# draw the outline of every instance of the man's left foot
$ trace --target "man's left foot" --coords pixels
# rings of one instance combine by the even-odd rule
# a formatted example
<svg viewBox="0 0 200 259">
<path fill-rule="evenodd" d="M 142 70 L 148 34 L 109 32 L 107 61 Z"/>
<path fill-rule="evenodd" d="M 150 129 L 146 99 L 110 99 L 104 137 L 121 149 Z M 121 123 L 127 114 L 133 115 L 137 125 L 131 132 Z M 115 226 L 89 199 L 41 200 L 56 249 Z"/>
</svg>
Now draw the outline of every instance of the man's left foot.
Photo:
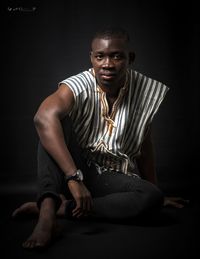
<svg viewBox="0 0 200 259">
<path fill-rule="evenodd" d="M 36 202 L 27 202 L 25 203 L 15 210 L 14 211 L 12 214 L 12 218 L 20 218 L 30 216 L 38 216 L 39 214 L 39 210 L 37 206 Z"/>
</svg>

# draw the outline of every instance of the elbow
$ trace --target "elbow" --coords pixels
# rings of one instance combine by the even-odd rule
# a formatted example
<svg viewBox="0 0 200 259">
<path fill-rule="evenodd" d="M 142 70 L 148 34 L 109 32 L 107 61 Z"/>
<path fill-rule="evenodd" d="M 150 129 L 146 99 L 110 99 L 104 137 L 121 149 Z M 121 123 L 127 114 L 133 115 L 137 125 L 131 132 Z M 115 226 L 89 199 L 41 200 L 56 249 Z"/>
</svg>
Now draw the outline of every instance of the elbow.
<svg viewBox="0 0 200 259">
<path fill-rule="evenodd" d="M 57 119 L 57 118 L 54 111 L 47 110 L 41 109 L 39 109 L 35 115 L 33 119 L 34 124 L 37 131 L 42 132 L 43 132 L 50 128 L 54 124 Z"/>
<path fill-rule="evenodd" d="M 37 112 L 34 117 L 33 120 L 34 124 L 37 130 L 38 129 L 44 128 L 46 119 L 45 120 L 45 116 L 40 114 L 41 113 Z"/>
</svg>

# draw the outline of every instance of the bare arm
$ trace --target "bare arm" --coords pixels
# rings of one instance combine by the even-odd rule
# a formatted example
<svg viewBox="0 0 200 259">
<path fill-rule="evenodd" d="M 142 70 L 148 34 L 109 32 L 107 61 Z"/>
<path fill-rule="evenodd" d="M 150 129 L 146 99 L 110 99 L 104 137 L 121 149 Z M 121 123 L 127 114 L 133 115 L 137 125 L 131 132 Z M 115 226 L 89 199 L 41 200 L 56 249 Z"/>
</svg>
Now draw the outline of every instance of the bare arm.
<svg viewBox="0 0 200 259">
<path fill-rule="evenodd" d="M 53 157 L 60 167 L 65 174 L 68 175 L 73 174 L 77 169 L 65 143 L 64 136 L 62 128 L 61 121 L 70 111 L 73 105 L 74 101 L 73 93 L 71 91 L 66 85 L 61 85 L 56 92 L 51 95 L 44 100 L 40 106 L 35 116 L 34 115 L 34 120 L 35 126 L 42 144 L 49 154 Z"/>
<path fill-rule="evenodd" d="M 57 163 L 65 175 L 72 175 L 77 169 L 77 168 L 69 151 L 65 142 L 61 121 L 66 115 L 68 115 L 74 103 L 74 99 L 73 94 L 69 88 L 65 85 L 61 85 L 56 92 L 51 95 L 44 100 L 40 106 L 34 118 L 35 125 L 41 142 L 44 147 Z M 91 211 L 92 205 L 92 198 L 90 193 L 86 187 L 83 182 L 77 182 L 73 180 L 69 180 L 68 185 L 69 189 L 76 202 L 76 207 L 72 212 L 74 217 L 79 217 Z"/>
</svg>

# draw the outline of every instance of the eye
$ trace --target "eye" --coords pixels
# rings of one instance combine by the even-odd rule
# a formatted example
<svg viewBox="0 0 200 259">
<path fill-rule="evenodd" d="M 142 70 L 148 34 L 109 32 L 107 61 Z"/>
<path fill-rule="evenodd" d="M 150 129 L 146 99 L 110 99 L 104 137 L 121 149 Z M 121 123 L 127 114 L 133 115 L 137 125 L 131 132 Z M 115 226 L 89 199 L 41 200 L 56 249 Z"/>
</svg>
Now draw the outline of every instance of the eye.
<svg viewBox="0 0 200 259">
<path fill-rule="evenodd" d="M 94 57 L 98 60 L 102 60 L 103 59 L 103 55 L 102 54 L 98 54 Z"/>
<path fill-rule="evenodd" d="M 121 60 L 123 57 L 121 54 L 117 53 L 116 52 L 113 56 L 113 59 L 117 60 Z"/>
</svg>

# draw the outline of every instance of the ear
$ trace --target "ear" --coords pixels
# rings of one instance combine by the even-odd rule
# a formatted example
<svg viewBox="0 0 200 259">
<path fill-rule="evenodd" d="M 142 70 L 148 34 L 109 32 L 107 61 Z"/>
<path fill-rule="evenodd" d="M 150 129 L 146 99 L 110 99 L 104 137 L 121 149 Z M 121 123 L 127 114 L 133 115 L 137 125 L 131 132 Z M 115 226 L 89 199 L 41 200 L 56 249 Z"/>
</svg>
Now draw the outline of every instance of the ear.
<svg viewBox="0 0 200 259">
<path fill-rule="evenodd" d="M 92 58 L 92 54 L 93 54 L 92 50 L 89 52 L 90 58 Z"/>
<path fill-rule="evenodd" d="M 91 62 L 92 60 L 92 51 L 89 52 L 90 60 Z"/>
<path fill-rule="evenodd" d="M 134 62 L 135 58 L 135 53 L 134 52 L 130 52 L 129 55 L 129 64 L 132 64 Z"/>
</svg>

